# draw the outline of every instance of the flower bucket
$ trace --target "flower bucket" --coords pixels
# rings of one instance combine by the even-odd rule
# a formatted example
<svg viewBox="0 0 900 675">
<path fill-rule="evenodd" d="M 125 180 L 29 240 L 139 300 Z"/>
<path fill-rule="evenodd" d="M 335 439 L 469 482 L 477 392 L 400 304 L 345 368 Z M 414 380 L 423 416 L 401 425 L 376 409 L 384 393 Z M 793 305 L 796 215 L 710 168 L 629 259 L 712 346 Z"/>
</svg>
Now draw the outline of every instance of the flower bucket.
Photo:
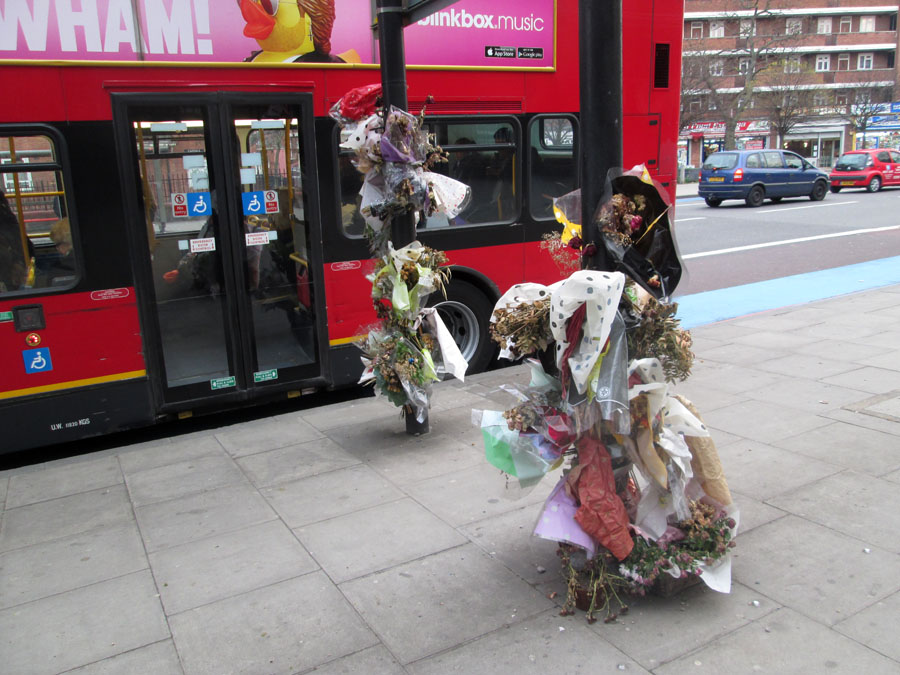
<svg viewBox="0 0 900 675">
<path fill-rule="evenodd" d="M 700 577 L 696 575 L 691 575 L 681 578 L 675 578 L 669 574 L 663 573 L 656 579 L 651 588 L 651 593 L 659 597 L 666 598 L 672 597 L 683 591 L 700 583 L 701 581 Z"/>
</svg>

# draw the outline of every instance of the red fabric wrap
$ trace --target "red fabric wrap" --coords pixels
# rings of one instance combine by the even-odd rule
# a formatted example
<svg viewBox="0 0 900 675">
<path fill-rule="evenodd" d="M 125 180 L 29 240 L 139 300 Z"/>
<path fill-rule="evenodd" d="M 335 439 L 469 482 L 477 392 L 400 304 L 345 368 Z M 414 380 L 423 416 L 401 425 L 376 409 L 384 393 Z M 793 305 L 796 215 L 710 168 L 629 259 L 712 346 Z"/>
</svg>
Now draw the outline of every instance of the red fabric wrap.
<svg viewBox="0 0 900 675">
<path fill-rule="evenodd" d="M 573 471 L 575 482 L 575 492 L 580 505 L 575 515 L 575 519 L 583 530 L 611 552 L 619 560 L 623 560 L 631 551 L 634 544 L 629 531 L 629 519 L 624 504 L 616 493 L 610 455 L 599 440 L 591 436 L 585 436 L 578 441 L 578 472 Z"/>
<path fill-rule="evenodd" d="M 375 112 L 376 108 L 376 101 L 381 97 L 382 91 L 381 84 L 372 84 L 356 88 L 349 91 L 339 100 L 339 111 L 342 116 L 351 120 L 358 120 L 367 118 Z"/>
<path fill-rule="evenodd" d="M 578 347 L 581 338 L 583 326 L 586 314 L 586 306 L 583 302 L 575 311 L 569 319 L 566 328 L 566 339 L 568 346 L 564 352 L 559 366 L 560 374 L 560 379 L 562 392 L 565 397 L 571 375 L 571 371 L 569 365 L 569 359 Z"/>
</svg>

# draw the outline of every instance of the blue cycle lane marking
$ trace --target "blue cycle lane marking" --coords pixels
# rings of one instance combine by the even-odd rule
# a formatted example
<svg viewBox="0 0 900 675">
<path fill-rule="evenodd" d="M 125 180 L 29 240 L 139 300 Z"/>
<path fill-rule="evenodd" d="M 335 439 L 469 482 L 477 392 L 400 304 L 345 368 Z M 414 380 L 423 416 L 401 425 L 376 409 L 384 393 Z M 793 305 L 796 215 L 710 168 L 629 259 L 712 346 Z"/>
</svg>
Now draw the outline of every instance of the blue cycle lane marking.
<svg viewBox="0 0 900 675">
<path fill-rule="evenodd" d="M 900 283 L 900 256 L 796 275 L 733 287 L 714 290 L 673 298 L 678 304 L 677 316 L 683 328 L 690 328 L 759 312 L 821 300 L 841 295 Z"/>
<path fill-rule="evenodd" d="M 49 348 L 43 347 L 34 349 L 26 350 L 22 351 L 26 373 L 30 374 L 46 372 L 53 370 L 52 362 Z"/>
</svg>

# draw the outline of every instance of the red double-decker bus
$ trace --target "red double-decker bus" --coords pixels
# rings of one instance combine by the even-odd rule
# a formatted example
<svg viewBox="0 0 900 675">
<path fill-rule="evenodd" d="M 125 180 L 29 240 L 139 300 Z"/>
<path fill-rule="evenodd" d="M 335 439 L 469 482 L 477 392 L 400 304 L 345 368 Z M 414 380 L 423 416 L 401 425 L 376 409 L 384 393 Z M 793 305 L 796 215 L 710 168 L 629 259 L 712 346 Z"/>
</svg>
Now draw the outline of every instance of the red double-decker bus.
<svg viewBox="0 0 900 675">
<path fill-rule="evenodd" d="M 341 128 L 327 113 L 349 89 L 380 81 L 369 0 L 251 0 L 213 5 L 209 0 L 138 0 L 81 4 L 0 0 L 0 190 L 0 426 L 4 453 L 189 415 L 355 383 L 362 368 L 354 341 L 374 319 L 366 270 L 369 256 L 358 206 L 362 178 L 340 145 Z M 438 169 L 471 185 L 473 200 L 459 218 L 420 218 L 417 238 L 448 253 L 454 276 L 440 310 L 475 372 L 484 368 L 494 354 L 486 327 L 498 295 L 515 282 L 556 280 L 560 273 L 540 246 L 541 236 L 555 228 L 551 199 L 579 186 L 577 0 L 462 0 L 405 30 L 410 109 L 417 112 L 430 95 L 426 123 L 450 158 Z M 681 3 L 629 0 L 623 7 L 623 88 L 625 165 L 643 163 L 674 196 L 682 24 Z"/>
</svg>

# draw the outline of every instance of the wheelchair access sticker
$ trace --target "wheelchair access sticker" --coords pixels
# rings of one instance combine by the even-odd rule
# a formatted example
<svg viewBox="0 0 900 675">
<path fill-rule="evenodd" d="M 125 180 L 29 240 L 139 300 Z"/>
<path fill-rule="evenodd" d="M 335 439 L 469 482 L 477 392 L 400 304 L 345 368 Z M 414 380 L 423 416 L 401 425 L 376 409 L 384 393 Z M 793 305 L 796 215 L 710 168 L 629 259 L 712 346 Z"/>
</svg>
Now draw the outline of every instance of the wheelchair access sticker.
<svg viewBox="0 0 900 675">
<path fill-rule="evenodd" d="M 278 213 L 278 199 L 276 191 L 272 190 L 254 191 L 242 193 L 243 215 L 254 215 Z"/>
<path fill-rule="evenodd" d="M 49 348 L 44 347 L 33 349 L 22 351 L 26 373 L 31 374 L 51 371 L 53 367 Z"/>
</svg>

